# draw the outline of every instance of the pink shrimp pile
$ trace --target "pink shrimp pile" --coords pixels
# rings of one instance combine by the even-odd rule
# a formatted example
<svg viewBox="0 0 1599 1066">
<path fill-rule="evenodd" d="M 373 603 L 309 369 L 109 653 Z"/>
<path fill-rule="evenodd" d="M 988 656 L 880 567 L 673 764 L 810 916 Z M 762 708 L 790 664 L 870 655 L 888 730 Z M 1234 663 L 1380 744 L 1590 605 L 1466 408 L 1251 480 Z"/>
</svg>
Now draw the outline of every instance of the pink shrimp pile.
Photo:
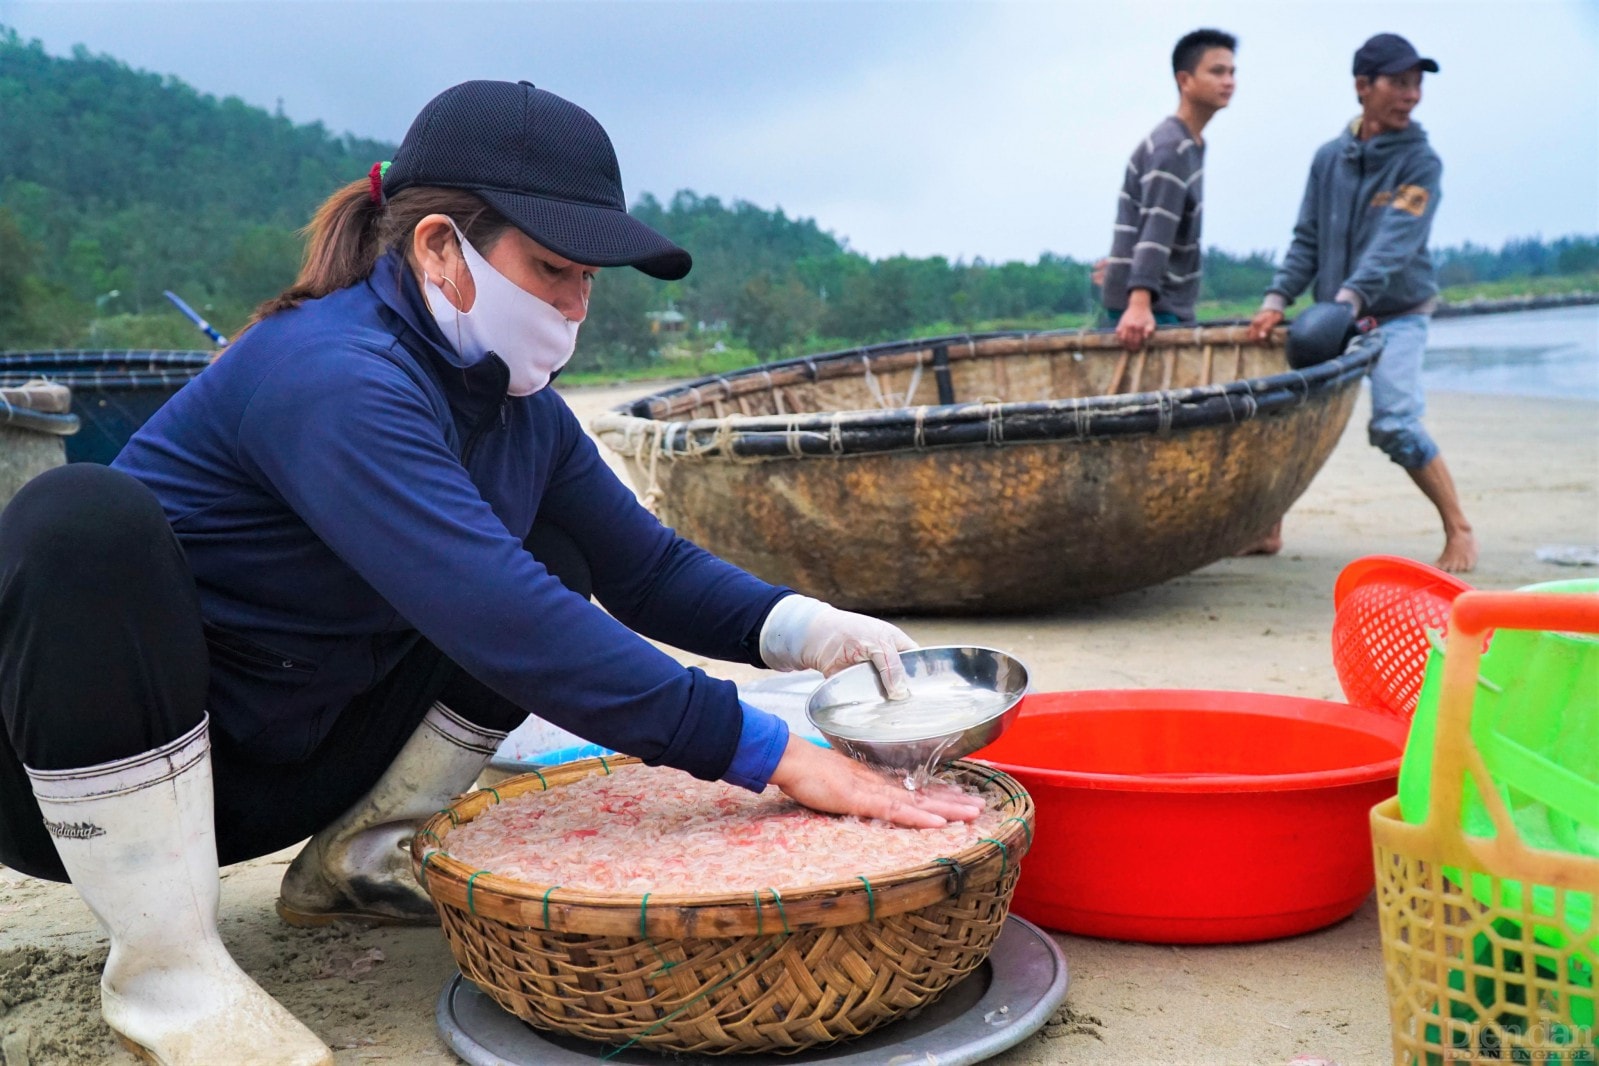
<svg viewBox="0 0 1599 1066">
<path fill-rule="evenodd" d="M 491 806 L 447 835 L 447 851 L 462 863 L 533 884 L 613 894 L 727 894 L 769 888 L 787 889 L 877 875 L 917 867 L 935 858 L 952 855 L 996 833 L 1005 815 L 991 804 L 975 821 L 926 830 L 899 829 L 881 821 L 822 814 L 800 807 L 773 788 L 760 795 L 720 782 L 706 782 L 669 768 L 630 764 L 544 791 L 530 791 Z"/>
</svg>

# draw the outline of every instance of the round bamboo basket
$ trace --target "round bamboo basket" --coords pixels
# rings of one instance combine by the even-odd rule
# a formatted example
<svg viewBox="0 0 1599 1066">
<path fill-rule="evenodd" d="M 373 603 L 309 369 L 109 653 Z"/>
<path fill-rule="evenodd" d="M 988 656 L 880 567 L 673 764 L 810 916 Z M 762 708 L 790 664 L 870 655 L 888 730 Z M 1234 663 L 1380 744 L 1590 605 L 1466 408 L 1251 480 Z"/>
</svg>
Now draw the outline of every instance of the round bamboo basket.
<svg viewBox="0 0 1599 1066">
<path fill-rule="evenodd" d="M 1013 778 L 978 764 L 958 761 L 946 769 L 955 779 L 994 797 L 1009 816 L 994 836 L 956 854 L 888 874 L 780 891 L 768 888 L 717 895 L 622 895 L 576 891 L 497 876 L 458 861 L 448 853 L 450 831 L 512 795 L 553 788 L 639 760 L 615 757 L 587 760 L 509 779 L 495 788 L 472 792 L 429 820 L 412 842 L 413 868 L 435 902 L 460 972 L 506 1010 L 538 1028 L 609 1044 L 706 1055 L 747 1052 L 788 1053 L 845 1040 L 916 1013 L 981 964 L 1002 927 L 1031 837 L 1034 813 L 1032 800 Z"/>
<path fill-rule="evenodd" d="M 1381 331 L 1361 335 L 1337 358 L 1298 371 L 1287 364 L 1281 328 L 1263 344 L 1250 340 L 1244 324 L 1159 329 L 1140 353 L 1128 354 L 1110 331 L 1003 333 L 910 340 L 774 363 L 666 388 L 591 420 L 594 435 L 620 457 L 646 505 L 679 534 L 748 572 L 847 609 L 882 613 L 993 614 L 1040 610 L 1146 587 L 1233 555 L 1260 538 L 1305 490 L 1340 438 L 1366 375 L 1381 353 Z"/>
</svg>

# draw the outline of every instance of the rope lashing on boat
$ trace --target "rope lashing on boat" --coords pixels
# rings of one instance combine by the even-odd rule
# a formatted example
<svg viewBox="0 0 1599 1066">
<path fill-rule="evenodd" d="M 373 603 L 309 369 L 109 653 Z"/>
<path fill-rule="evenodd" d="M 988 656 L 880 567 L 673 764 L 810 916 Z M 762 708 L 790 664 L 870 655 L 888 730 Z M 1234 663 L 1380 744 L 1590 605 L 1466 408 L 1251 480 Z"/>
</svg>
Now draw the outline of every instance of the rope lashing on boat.
<svg viewBox="0 0 1599 1066">
<path fill-rule="evenodd" d="M 1301 389 L 1296 406 L 1303 406 L 1309 402 L 1311 393 L 1311 384 L 1302 371 L 1296 369 L 1291 372 L 1293 379 L 1300 385 Z"/>
<path fill-rule="evenodd" d="M 733 465 L 879 454 L 899 450 L 920 452 L 968 446 L 1100 440 L 1141 434 L 1166 435 L 1202 425 L 1237 425 L 1270 412 L 1307 408 L 1360 373 L 1373 357 L 1367 349 L 1320 369 L 1296 369 L 1254 378 L 1226 378 L 1226 351 L 1231 348 L 1241 368 L 1255 357 L 1253 348 L 1237 340 L 1237 328 L 1197 327 L 1205 382 L 1182 386 L 1202 364 L 1166 366 L 1164 384 L 1135 395 L 1112 390 L 1037 400 L 996 400 L 993 395 L 1016 368 L 1011 356 L 1072 358 L 1071 345 L 1088 335 L 1079 328 L 1046 337 L 1018 335 L 993 353 L 1009 369 L 976 388 L 962 379 L 969 392 L 956 403 L 896 407 L 902 382 L 916 393 L 937 350 L 930 341 L 886 352 L 873 348 L 851 350 L 826 359 L 793 361 L 778 369 L 710 378 L 675 390 L 665 408 L 639 401 L 630 410 L 654 410 L 656 418 L 625 414 L 596 424 L 605 442 L 626 459 L 639 484 L 641 502 L 653 512 L 672 509 L 676 476 L 662 470 L 663 461 L 697 461 Z M 986 359 L 990 340 L 958 336 L 942 339 L 946 365 L 969 358 Z M 844 369 L 857 392 L 842 391 L 834 404 L 832 390 L 803 380 L 809 367 L 830 387 Z M 707 406 L 718 395 L 718 417 L 685 417 L 690 400 Z M 1102 386 L 1099 360 L 1084 360 L 1088 376 Z M 1027 382 L 1011 381 L 1029 394 L 1038 383 L 1031 369 Z M 1124 353 L 1117 363 L 1116 381 L 1121 381 L 1128 362 Z M 758 397 L 748 389 L 759 382 L 769 390 Z M 729 392 L 740 393 L 735 405 L 724 399 Z"/>
<path fill-rule="evenodd" d="M 1253 383 L 1246 381 L 1246 389 L 1242 395 L 1244 411 L 1243 420 L 1251 420 L 1258 414 L 1259 403 L 1255 395 Z"/>
<path fill-rule="evenodd" d="M 771 397 L 774 405 L 774 414 L 785 414 L 782 394 L 769 369 L 762 368 L 761 373 L 764 380 L 764 392 Z"/>
<path fill-rule="evenodd" d="M 801 448 L 798 424 L 799 416 L 791 416 L 785 430 L 784 437 L 789 454 L 795 458 L 803 458 L 804 454 Z"/>
<path fill-rule="evenodd" d="M 723 395 L 713 398 L 712 402 L 716 412 L 717 417 L 726 417 L 725 404 L 734 402 L 733 389 L 732 383 L 724 376 L 716 375 L 714 379 Z"/>
<path fill-rule="evenodd" d="M 911 406 L 922 376 L 924 364 L 919 356 L 913 366 L 908 387 L 903 401 L 889 395 L 884 391 L 872 369 L 871 357 L 863 350 L 860 354 L 863 370 L 863 380 L 877 405 L 880 409 L 889 410 Z"/>
<path fill-rule="evenodd" d="M 907 388 L 903 406 L 910 406 L 913 402 L 921 381 L 925 364 L 922 360 L 918 358 L 913 367 L 908 388 Z"/>
<path fill-rule="evenodd" d="M 717 420 L 716 430 L 710 441 L 702 445 L 695 445 L 687 423 L 675 421 L 667 422 L 647 421 L 641 426 L 629 424 L 624 432 L 623 455 L 645 470 L 647 483 L 640 497 L 642 505 L 652 513 L 656 513 L 657 506 L 664 495 L 659 482 L 658 465 L 663 454 L 669 462 L 697 460 L 712 454 L 723 454 L 731 460 L 739 461 L 732 448 L 735 434 L 730 417 Z M 681 432 L 684 446 L 681 450 L 673 448 L 673 440 Z"/>
<path fill-rule="evenodd" d="M 665 423 L 651 422 L 647 431 L 639 436 L 633 458 L 641 465 L 645 465 L 647 472 L 647 486 L 641 497 L 641 503 L 649 513 L 655 514 L 662 495 L 657 474 L 659 456 L 662 449 L 660 437 Z M 644 464 L 642 452 L 646 449 L 650 452 L 648 462 Z"/>
<path fill-rule="evenodd" d="M 991 401 L 986 404 L 988 408 L 987 431 L 987 443 L 991 445 L 998 445 L 1004 442 L 1004 406 L 1002 402 L 996 401 Z"/>
</svg>

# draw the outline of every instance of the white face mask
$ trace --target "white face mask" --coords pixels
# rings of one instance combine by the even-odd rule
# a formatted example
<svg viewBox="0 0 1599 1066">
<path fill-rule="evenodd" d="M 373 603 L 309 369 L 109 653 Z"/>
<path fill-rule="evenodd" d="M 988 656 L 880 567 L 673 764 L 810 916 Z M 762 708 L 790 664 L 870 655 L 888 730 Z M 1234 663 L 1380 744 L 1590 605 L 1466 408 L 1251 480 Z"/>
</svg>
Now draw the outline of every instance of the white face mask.
<svg viewBox="0 0 1599 1066">
<path fill-rule="evenodd" d="M 497 355 L 510 369 L 509 395 L 526 396 L 546 387 L 553 373 L 566 364 L 572 356 L 580 323 L 567 319 L 557 308 L 520 288 L 488 263 L 455 227 L 455 232 L 476 291 L 470 313 L 457 310 L 428 276 L 423 287 L 426 301 L 444 336 L 467 366 L 475 365 L 489 354 Z"/>
</svg>

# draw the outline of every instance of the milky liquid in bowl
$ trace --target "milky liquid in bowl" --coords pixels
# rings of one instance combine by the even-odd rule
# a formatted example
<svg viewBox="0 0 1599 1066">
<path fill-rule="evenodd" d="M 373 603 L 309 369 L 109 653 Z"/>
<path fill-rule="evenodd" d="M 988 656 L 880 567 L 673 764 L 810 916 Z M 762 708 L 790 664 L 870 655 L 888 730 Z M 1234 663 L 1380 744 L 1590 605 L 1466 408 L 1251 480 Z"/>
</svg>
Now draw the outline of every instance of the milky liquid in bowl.
<svg viewBox="0 0 1599 1066">
<path fill-rule="evenodd" d="M 883 742 L 916 740 L 957 732 L 992 718 L 1003 712 L 1015 699 L 1009 695 L 953 679 L 957 683 L 931 691 L 919 690 L 906 700 L 890 700 L 882 697 L 842 703 L 818 709 L 812 713 L 816 724 L 832 733 L 853 739 Z"/>
<path fill-rule="evenodd" d="M 995 740 L 1017 713 L 1027 687 L 1027 668 L 1013 657 L 996 649 L 968 646 L 932 646 L 901 652 L 909 699 L 888 700 L 874 666 L 868 663 L 848 667 L 817 687 L 807 702 L 807 715 L 812 725 L 840 752 L 899 777 L 908 788 L 917 788 L 944 762 L 963 757 Z"/>
</svg>

